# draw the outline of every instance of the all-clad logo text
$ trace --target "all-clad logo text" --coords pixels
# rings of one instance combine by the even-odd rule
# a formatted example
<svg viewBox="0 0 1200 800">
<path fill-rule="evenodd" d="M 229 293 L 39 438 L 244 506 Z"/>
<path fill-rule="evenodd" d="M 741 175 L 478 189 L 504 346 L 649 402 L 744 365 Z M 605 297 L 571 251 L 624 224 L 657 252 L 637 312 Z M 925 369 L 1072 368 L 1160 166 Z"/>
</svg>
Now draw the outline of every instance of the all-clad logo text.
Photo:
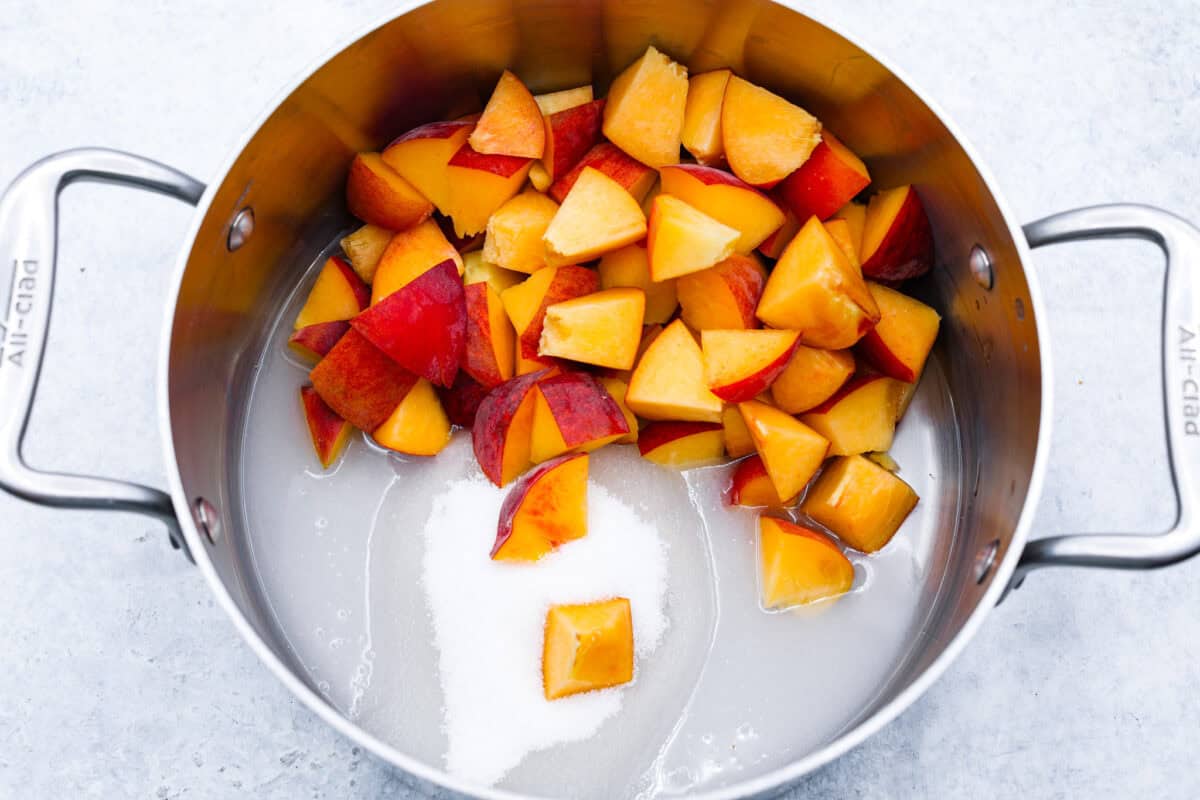
<svg viewBox="0 0 1200 800">
<path fill-rule="evenodd" d="M 1197 352 L 1196 333 L 1181 324 L 1179 330 L 1179 359 L 1183 367 L 1184 375 L 1181 386 L 1183 404 L 1182 409 L 1184 417 L 1183 428 L 1185 436 L 1200 436 L 1200 377 L 1197 373 Z"/>
<path fill-rule="evenodd" d="M 14 259 L 13 264 L 14 283 L 9 316 L 5 323 L 0 323 L 0 365 L 11 364 L 17 367 L 23 367 L 26 352 L 29 342 L 29 317 L 34 308 L 35 296 L 38 286 L 38 261 L 30 259 Z"/>
</svg>

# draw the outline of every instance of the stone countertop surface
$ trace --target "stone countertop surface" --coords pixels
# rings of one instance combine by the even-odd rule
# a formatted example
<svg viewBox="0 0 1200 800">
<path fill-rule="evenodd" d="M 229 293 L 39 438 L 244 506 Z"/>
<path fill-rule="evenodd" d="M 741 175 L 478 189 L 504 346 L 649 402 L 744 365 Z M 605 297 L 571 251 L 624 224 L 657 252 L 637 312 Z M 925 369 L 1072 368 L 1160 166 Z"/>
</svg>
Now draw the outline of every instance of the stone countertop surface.
<svg viewBox="0 0 1200 800">
<path fill-rule="evenodd" d="M 242 643 L 196 571 L 166 547 L 160 525 L 129 515 L 52 511 L 0 495 L 0 600 L 5 626 L 0 655 L 0 797 L 416 797 L 400 775 L 353 747 L 295 701 Z M 1196 797 L 1200 791 L 1200 559 L 1150 574 L 1063 570 L 1036 574 L 993 614 L 949 672 L 914 706 L 874 738 L 806 780 L 790 797 Z M 944 108 L 978 149 L 1018 218 L 1027 220 L 1072 207 L 1110 201 L 1145 201 L 1200 220 L 1194 194 L 1200 167 L 1200 18 L 1191 0 L 962 3 L 951 0 L 804 2 L 900 66 Z M 281 87 L 331 45 L 396 6 L 382 0 L 323 0 L 178 4 L 10 0 L 0 22 L 0 185 L 43 154 L 84 144 L 118 147 L 166 161 L 207 180 Z M 1050 465 L 1033 535 L 1083 531 L 1156 531 L 1170 525 L 1176 508 L 1165 463 L 1159 347 L 1163 265 L 1148 244 L 1092 243 L 1038 252 L 1032 262 L 1043 283 L 1055 363 Z M 50 352 L 25 454 L 36 466 L 117 476 L 158 486 L 165 484 L 153 385 L 167 275 L 192 214 L 186 206 L 146 195 L 89 185 L 63 195 L 60 268 Z"/>
</svg>

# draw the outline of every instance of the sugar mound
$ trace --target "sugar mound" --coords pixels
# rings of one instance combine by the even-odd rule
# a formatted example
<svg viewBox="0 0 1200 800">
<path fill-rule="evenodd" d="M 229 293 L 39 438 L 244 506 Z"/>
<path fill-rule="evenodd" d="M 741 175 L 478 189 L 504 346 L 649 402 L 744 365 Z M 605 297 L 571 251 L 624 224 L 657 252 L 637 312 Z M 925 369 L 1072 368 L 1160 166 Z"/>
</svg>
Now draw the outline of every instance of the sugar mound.
<svg viewBox="0 0 1200 800">
<path fill-rule="evenodd" d="M 448 740 L 446 767 L 451 774 L 486 785 L 496 784 L 530 752 L 589 737 L 622 706 L 623 688 L 617 687 L 547 702 L 542 693 L 541 658 L 545 615 L 551 604 L 588 602 L 619 596 L 630 598 L 635 640 L 635 680 L 642 659 L 654 651 L 666 631 L 667 548 L 654 526 L 600 486 L 588 485 L 589 534 L 532 565 L 496 562 L 489 559 L 499 510 L 508 489 L 499 489 L 479 477 L 452 482 L 433 502 L 425 536 L 422 582 L 433 620 L 444 701 L 444 722 Z"/>
</svg>

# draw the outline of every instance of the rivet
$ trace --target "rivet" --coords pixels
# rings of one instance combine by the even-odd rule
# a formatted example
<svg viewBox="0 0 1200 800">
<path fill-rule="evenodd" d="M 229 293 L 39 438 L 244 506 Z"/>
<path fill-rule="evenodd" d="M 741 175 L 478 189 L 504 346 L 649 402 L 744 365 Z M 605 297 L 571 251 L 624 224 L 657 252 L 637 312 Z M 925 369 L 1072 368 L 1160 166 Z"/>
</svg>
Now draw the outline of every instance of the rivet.
<svg viewBox="0 0 1200 800">
<path fill-rule="evenodd" d="M 1000 543 L 998 539 L 994 539 L 983 547 L 976 557 L 975 568 L 975 577 L 977 583 L 982 583 L 989 574 L 995 563 L 1000 547 Z"/>
<path fill-rule="evenodd" d="M 227 247 L 230 252 L 236 251 L 245 244 L 254 231 L 255 219 L 253 209 L 249 207 L 245 207 L 238 211 L 231 222 L 227 238 Z"/>
<path fill-rule="evenodd" d="M 194 502 L 194 515 L 199 529 L 211 544 L 215 544 L 221 535 L 221 525 L 220 518 L 214 506 L 208 501 L 201 497 Z"/>
<path fill-rule="evenodd" d="M 980 245 L 976 244 L 971 249 L 968 262 L 969 268 L 977 283 L 987 290 L 992 290 L 994 283 L 994 271 L 991 259 L 986 250 Z"/>
</svg>

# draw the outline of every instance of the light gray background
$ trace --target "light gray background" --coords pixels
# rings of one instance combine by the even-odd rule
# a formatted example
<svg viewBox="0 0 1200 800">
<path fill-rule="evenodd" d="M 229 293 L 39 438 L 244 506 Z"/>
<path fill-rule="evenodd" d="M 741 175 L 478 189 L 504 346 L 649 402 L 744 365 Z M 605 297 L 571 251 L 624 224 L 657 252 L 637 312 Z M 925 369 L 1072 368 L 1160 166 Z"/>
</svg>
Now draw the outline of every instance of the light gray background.
<svg viewBox="0 0 1200 800">
<path fill-rule="evenodd" d="M 0 494 L 0 797 L 409 797 L 397 776 L 344 742 L 291 699 L 241 643 L 195 571 L 166 547 L 160 526 L 135 517 L 39 510 Z M 1200 795 L 1200 564 L 1200 560 L 1152 574 L 1038 573 L 993 615 L 971 647 L 923 700 L 874 739 L 808 780 L 794 797 L 1192 797 Z M 807 3 L 892 59 L 938 100 L 978 147 L 1020 219 L 1103 201 L 1138 200 L 1200 219 L 1194 196 L 1200 165 L 1200 17 L 1194 2 L 959 2 L 955 0 L 823 0 Z M 0 17 L 0 184 L 44 153 L 81 144 L 109 145 L 156 157 L 209 180 L 235 142 L 286 82 L 344 36 L 394 7 L 384 0 L 206 1 L 191 3 L 8 0 Z M 1169 525 L 1175 508 L 1164 463 L 1158 335 L 1162 263 L 1149 246 L 1091 244 L 1038 253 L 1033 262 L 1046 292 L 1057 396 L 1050 468 L 1035 535 L 1066 531 L 1157 530 Z M 164 484 L 152 386 L 167 275 L 191 214 L 182 204 L 92 185 L 64 196 L 61 262 L 50 353 L 27 451 L 31 463 Z"/>
</svg>

